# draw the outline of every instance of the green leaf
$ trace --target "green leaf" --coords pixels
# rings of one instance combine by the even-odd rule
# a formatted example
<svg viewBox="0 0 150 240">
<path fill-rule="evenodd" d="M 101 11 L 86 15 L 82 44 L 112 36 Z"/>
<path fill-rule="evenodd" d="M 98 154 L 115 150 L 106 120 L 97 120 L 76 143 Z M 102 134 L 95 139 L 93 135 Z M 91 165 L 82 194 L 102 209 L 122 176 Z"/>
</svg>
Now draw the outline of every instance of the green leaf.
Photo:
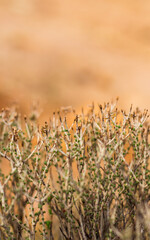
<svg viewBox="0 0 150 240">
<path fill-rule="evenodd" d="M 42 209 L 42 204 L 39 203 L 38 206 L 38 208 Z"/>
<path fill-rule="evenodd" d="M 50 227 L 52 223 L 51 221 L 45 221 L 45 225 L 46 224 L 48 229 L 50 229 Z"/>
<path fill-rule="evenodd" d="M 52 193 L 48 198 L 47 200 L 49 204 L 50 203 L 53 197 Z"/>
<path fill-rule="evenodd" d="M 49 214 L 52 215 L 52 211 L 53 210 L 49 209 Z"/>
</svg>

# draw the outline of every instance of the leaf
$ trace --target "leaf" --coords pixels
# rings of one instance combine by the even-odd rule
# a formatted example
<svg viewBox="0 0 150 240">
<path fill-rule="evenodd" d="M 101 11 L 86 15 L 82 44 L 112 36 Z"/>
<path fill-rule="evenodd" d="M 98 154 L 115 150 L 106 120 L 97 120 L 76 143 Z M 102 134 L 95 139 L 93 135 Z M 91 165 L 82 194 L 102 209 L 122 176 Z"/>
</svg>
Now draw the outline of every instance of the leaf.
<svg viewBox="0 0 150 240">
<path fill-rule="evenodd" d="M 53 210 L 49 209 L 49 214 L 52 215 L 52 211 Z"/>
<path fill-rule="evenodd" d="M 47 200 L 49 204 L 50 203 L 53 197 L 52 193 L 48 198 Z"/>
<path fill-rule="evenodd" d="M 38 206 L 38 208 L 42 209 L 42 204 L 39 203 Z"/>
<path fill-rule="evenodd" d="M 45 221 L 45 225 L 46 224 L 48 229 L 50 229 L 50 227 L 52 223 L 51 221 Z"/>
</svg>

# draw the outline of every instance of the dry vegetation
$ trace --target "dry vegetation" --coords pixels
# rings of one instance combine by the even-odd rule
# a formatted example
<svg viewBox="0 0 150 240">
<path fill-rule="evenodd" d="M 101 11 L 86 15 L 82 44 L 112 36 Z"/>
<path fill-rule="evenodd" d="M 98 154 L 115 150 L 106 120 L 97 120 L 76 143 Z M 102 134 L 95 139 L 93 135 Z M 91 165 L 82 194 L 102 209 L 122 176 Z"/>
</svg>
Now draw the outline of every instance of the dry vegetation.
<svg viewBox="0 0 150 240">
<path fill-rule="evenodd" d="M 0 158 L 1 162 L 0 179 L 0 240 L 72 239 L 129 240 L 150 240 L 150 179 L 149 156 L 150 152 L 149 137 L 148 114 L 146 110 L 141 112 L 138 108 L 134 111 L 130 109 L 128 113 L 124 111 L 130 108 L 130 102 L 142 109 L 144 107 L 149 108 L 150 64 L 150 1 L 134 0 L 107 0 L 96 1 L 78 0 L 74 1 L 50 0 L 0 0 L 0 108 L 11 104 L 17 100 L 20 106 L 21 114 L 15 107 L 2 109 L 0 116 Z M 50 121 L 44 121 L 59 106 L 73 105 L 78 111 L 80 106 L 93 101 L 98 102 L 107 100 L 117 95 L 121 96 L 120 105 L 125 110 L 118 112 L 115 102 L 97 106 L 91 105 L 87 111 L 78 114 L 71 108 L 62 108 L 54 113 Z M 32 113 L 27 117 L 23 117 L 28 105 L 33 98 L 41 100 L 44 115 L 39 119 L 39 109 L 34 108 Z M 39 126 L 43 122 L 43 127 Z"/>
<path fill-rule="evenodd" d="M 6 174 L 1 168 L 0 175 L 0 238 L 4 240 L 8 239 L 13 240 L 30 240 L 41 239 L 45 240 L 52 239 L 114 240 L 120 239 L 125 240 L 150 240 L 150 176 L 149 163 L 150 149 L 149 138 L 148 113 L 146 109 L 142 114 L 138 108 L 134 111 L 130 108 L 128 113 L 122 110 L 119 112 L 116 107 L 117 99 L 116 101 L 99 106 L 99 111 L 95 112 L 94 104 L 91 105 L 87 115 L 83 109 L 81 114 L 77 114 L 73 109 L 74 119 L 71 124 L 68 124 L 66 115 L 71 109 L 63 108 L 59 111 L 53 113 L 53 117 L 41 127 L 38 124 L 38 119 L 35 111 L 28 117 L 24 116 L 24 118 L 14 109 L 2 109 L 0 116 L 0 156 L 4 164 L 8 164 L 8 169 Z M 55 230 L 56 226 L 56 216 L 58 228 L 57 235 Z"/>
</svg>

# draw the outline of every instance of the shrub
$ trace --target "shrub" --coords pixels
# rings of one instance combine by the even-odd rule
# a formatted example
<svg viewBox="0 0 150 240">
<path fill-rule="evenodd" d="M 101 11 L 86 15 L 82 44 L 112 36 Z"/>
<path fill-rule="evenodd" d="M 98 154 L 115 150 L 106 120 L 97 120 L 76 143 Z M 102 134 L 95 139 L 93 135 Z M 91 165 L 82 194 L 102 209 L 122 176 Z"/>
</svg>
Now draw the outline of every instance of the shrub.
<svg viewBox="0 0 150 240">
<path fill-rule="evenodd" d="M 95 112 L 93 103 L 88 114 L 84 114 L 84 110 L 79 116 L 74 112 L 75 116 L 70 127 L 67 122 L 66 111 L 64 110 L 54 113 L 49 123 L 46 121 L 44 126 L 40 128 L 37 122 L 37 118 L 35 114 L 23 119 L 19 113 L 13 109 L 2 109 L 0 116 L 0 154 L 3 166 L 7 164 L 8 167 L 7 172 L 0 170 L 0 239 L 16 239 L 14 240 L 28 239 L 32 240 L 39 239 L 56 239 L 54 217 L 58 217 L 59 231 L 60 239 L 81 239 L 85 240 L 92 239 L 111 239 L 150 239 L 150 177 L 149 160 L 150 150 L 149 137 L 148 114 L 146 110 L 142 113 L 137 108 L 134 112 L 131 107 L 128 115 L 122 109 L 120 113 L 116 107 L 117 101 L 114 103 L 99 105 L 99 111 Z"/>
</svg>

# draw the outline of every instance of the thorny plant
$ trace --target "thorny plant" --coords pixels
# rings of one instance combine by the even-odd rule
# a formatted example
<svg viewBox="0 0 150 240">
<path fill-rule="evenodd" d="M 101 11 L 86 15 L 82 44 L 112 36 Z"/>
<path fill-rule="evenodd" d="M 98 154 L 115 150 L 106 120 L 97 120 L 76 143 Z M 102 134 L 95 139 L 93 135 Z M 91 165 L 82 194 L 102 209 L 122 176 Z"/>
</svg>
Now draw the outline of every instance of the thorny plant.
<svg viewBox="0 0 150 240">
<path fill-rule="evenodd" d="M 146 110 L 142 113 L 137 108 L 134 112 L 131 107 L 127 115 L 122 109 L 120 113 L 116 107 L 117 101 L 99 106 L 99 111 L 95 113 L 94 104 L 92 105 L 88 114 L 84 114 L 84 110 L 79 116 L 74 112 L 74 120 L 69 127 L 66 116 L 68 109 L 63 109 L 54 114 L 50 121 L 46 122 L 42 128 L 39 128 L 35 114 L 28 118 L 24 116 L 24 121 L 15 109 L 2 109 L 0 116 L 0 156 L 4 166 L 7 162 L 9 166 L 7 173 L 0 171 L 0 238 L 13 240 L 31 240 L 40 239 L 39 234 L 41 234 L 41 239 L 56 239 L 54 232 L 54 224 L 53 217 L 57 216 L 59 224 L 60 235 L 60 239 L 102 240 L 109 239 L 111 240 L 124 239 L 150 239 L 150 177 L 149 162 L 150 150 L 149 137 L 148 114 Z"/>
</svg>

